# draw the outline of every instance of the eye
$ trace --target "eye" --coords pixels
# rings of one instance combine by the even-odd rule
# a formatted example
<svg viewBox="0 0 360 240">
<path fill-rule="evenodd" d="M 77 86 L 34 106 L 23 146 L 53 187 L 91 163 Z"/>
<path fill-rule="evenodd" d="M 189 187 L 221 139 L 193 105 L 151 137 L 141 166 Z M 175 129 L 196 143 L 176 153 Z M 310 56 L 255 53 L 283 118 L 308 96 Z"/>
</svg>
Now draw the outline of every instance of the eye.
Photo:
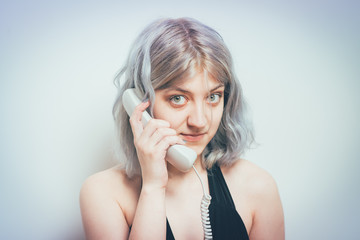
<svg viewBox="0 0 360 240">
<path fill-rule="evenodd" d="M 208 98 L 208 102 L 212 104 L 215 104 L 219 102 L 221 98 L 222 95 L 219 93 L 212 93 Z"/>
<path fill-rule="evenodd" d="M 170 100 L 173 105 L 180 106 L 184 105 L 187 101 L 187 100 L 184 96 L 178 95 L 174 95 L 176 96 L 172 96 L 170 99 Z"/>
</svg>

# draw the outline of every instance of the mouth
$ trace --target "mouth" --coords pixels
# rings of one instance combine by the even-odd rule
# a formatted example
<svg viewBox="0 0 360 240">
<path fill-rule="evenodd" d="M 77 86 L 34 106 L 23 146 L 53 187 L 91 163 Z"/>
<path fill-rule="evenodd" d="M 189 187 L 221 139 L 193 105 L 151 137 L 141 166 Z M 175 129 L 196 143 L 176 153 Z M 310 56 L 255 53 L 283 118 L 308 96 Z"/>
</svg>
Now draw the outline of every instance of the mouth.
<svg viewBox="0 0 360 240">
<path fill-rule="evenodd" d="M 206 133 L 189 134 L 183 134 L 185 133 L 179 135 L 181 135 L 183 139 L 184 140 L 188 142 L 194 142 L 199 141 L 204 137 Z"/>
</svg>

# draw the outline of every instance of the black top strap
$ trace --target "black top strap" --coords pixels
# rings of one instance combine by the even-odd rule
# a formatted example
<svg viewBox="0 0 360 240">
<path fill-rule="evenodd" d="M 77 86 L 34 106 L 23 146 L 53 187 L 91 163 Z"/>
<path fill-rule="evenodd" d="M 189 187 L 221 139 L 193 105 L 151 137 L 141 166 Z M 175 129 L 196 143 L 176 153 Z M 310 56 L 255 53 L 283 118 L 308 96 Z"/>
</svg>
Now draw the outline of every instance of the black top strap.
<svg viewBox="0 0 360 240">
<path fill-rule="evenodd" d="M 208 171 L 209 190 L 212 198 L 211 203 L 215 202 L 224 204 L 229 205 L 227 206 L 235 209 L 235 206 L 231 195 L 221 170 L 219 166 L 215 165 L 214 165 L 212 169 Z"/>
<path fill-rule="evenodd" d="M 242 220 L 235 207 L 234 202 L 223 175 L 219 166 L 215 165 L 208 173 L 208 177 L 210 193 L 212 197 L 211 203 L 209 207 L 210 219 L 211 226 L 212 230 L 213 239 L 226 239 L 230 240 L 234 239 L 241 240 L 249 240 L 248 234 L 245 226 Z"/>
</svg>

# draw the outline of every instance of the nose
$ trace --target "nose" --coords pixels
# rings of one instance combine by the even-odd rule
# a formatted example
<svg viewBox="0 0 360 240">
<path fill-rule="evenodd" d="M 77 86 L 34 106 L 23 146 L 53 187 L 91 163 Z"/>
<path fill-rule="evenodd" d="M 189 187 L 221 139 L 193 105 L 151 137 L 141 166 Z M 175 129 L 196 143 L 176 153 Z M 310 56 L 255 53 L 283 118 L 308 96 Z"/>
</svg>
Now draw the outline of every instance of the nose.
<svg viewBox="0 0 360 240">
<path fill-rule="evenodd" d="M 203 103 L 198 103 L 200 104 L 194 104 L 192 110 L 191 108 L 190 112 L 188 116 L 188 120 L 187 121 L 189 126 L 197 128 L 203 128 L 207 126 L 208 121 L 206 112 L 209 111 Z"/>
</svg>

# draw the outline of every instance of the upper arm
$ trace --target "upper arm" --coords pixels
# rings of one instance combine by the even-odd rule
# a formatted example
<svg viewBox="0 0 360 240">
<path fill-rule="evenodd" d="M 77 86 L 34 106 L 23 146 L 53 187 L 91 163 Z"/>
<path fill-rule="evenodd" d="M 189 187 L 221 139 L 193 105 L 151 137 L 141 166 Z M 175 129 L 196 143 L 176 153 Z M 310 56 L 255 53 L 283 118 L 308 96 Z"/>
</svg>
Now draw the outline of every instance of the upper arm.
<svg viewBox="0 0 360 240">
<path fill-rule="evenodd" d="M 80 194 L 80 205 L 83 224 L 87 240 L 88 239 L 127 239 L 129 232 L 129 228 L 121 208 L 111 193 L 107 188 L 107 184 L 99 176 L 92 176 L 86 180 L 82 187 Z"/>
<path fill-rule="evenodd" d="M 284 218 L 282 206 L 277 186 L 273 178 L 269 174 L 265 173 L 260 178 L 255 185 L 254 190 L 254 202 L 255 206 L 254 210 L 253 223 L 250 233 L 250 239 L 254 240 L 261 239 L 280 240 L 285 239 L 284 226 Z"/>
</svg>

